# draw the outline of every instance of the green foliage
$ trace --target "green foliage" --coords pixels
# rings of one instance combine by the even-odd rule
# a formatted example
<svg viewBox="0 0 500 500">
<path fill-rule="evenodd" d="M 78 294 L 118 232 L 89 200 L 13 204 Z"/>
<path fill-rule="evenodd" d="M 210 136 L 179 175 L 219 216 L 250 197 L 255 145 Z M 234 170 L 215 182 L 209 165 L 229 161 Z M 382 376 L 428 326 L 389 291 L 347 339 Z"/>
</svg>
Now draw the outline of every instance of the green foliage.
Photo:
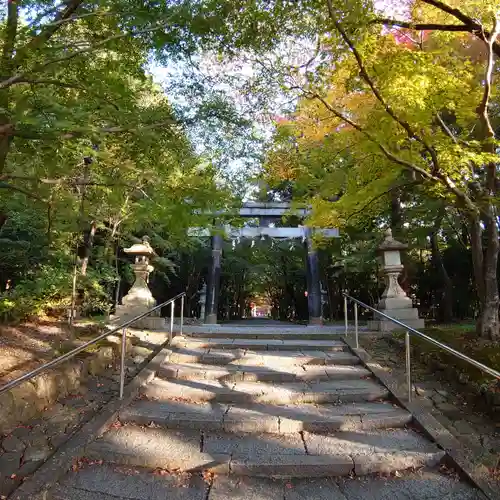
<svg viewBox="0 0 500 500">
<path fill-rule="evenodd" d="M 64 314 L 66 309 L 70 307 L 72 286 L 70 269 L 72 264 L 61 254 L 58 260 L 40 266 L 27 272 L 24 278 L 18 282 L 14 288 L 0 295 L 0 314 L 4 320 L 18 321 L 30 316 L 38 316 L 48 313 L 59 315 Z M 113 269 L 102 269 L 98 271 L 91 269 L 86 276 L 79 278 L 79 293 L 82 299 L 78 304 L 83 314 L 107 313 L 110 309 L 109 294 L 109 287 L 114 281 Z"/>
</svg>

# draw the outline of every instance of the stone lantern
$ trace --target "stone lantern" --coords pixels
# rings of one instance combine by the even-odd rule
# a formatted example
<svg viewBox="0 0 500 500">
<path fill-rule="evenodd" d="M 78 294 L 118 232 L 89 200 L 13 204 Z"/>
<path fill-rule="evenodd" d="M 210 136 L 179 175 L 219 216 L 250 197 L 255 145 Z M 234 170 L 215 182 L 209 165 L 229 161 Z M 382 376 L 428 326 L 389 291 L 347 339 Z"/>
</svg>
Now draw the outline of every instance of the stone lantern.
<svg viewBox="0 0 500 500">
<path fill-rule="evenodd" d="M 383 264 L 383 272 L 385 276 L 386 287 L 376 308 L 387 315 L 399 320 L 404 323 L 414 328 L 424 328 L 424 320 L 419 318 L 417 308 L 414 308 L 412 301 L 401 287 L 398 280 L 399 277 L 404 268 L 401 262 L 401 251 L 406 250 L 409 246 L 398 241 L 393 238 L 391 229 L 388 229 L 385 234 L 385 238 L 378 250 L 381 255 Z M 380 331 L 390 331 L 403 328 L 398 325 L 382 317 L 378 317 L 368 323 L 369 329 Z"/>
<path fill-rule="evenodd" d="M 128 248 L 124 249 L 125 253 L 134 257 L 134 263 L 132 267 L 135 274 L 135 280 L 127 295 L 122 298 L 122 304 L 117 306 L 115 314 L 112 319 L 114 323 L 122 323 L 142 314 L 155 307 L 156 302 L 148 286 L 149 275 L 155 268 L 149 262 L 156 254 L 149 243 L 149 238 L 145 235 L 141 243 L 137 243 Z M 160 311 L 157 310 L 133 325 L 134 327 L 150 329 L 162 329 L 164 326 L 164 319 L 160 317 Z"/>
</svg>

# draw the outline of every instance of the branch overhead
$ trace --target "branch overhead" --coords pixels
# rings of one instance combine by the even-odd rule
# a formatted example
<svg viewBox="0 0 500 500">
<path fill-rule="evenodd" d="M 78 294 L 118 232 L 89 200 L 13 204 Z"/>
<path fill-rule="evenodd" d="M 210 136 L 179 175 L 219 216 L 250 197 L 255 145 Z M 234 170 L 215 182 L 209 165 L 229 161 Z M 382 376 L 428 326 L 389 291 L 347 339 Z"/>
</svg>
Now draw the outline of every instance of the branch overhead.
<svg viewBox="0 0 500 500">
<path fill-rule="evenodd" d="M 387 26 L 394 26 L 419 31 L 426 30 L 430 30 L 452 32 L 468 32 L 485 42 L 491 38 L 492 34 L 484 29 L 481 23 L 467 15 L 458 8 L 449 5 L 439 0 L 422 0 L 424 3 L 452 16 L 463 24 L 431 23 L 415 23 L 386 18 L 381 18 L 373 20 L 371 24 L 383 24 Z M 495 37 L 492 44 L 492 50 L 497 57 L 500 57 L 500 43 L 497 42 Z"/>
<path fill-rule="evenodd" d="M 386 101 L 377 88 L 367 71 L 362 58 L 355 45 L 341 24 L 336 18 L 331 0 L 327 0 L 327 3 L 329 15 L 337 30 L 346 44 L 352 52 L 357 62 L 361 76 L 368 85 L 376 98 L 384 108 L 388 115 L 406 131 L 409 139 L 414 139 L 420 143 L 430 156 L 433 164 L 433 171 L 436 172 L 439 168 L 439 161 L 435 150 L 419 135 L 413 129 L 407 121 L 398 116 L 390 105 Z"/>
</svg>

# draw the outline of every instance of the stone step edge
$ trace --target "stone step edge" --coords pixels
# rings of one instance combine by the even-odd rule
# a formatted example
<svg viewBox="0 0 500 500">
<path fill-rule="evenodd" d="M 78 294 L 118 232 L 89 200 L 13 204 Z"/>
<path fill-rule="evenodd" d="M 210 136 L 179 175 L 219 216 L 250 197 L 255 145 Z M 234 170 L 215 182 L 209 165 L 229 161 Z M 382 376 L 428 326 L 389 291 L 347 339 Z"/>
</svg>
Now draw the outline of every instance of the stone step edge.
<svg viewBox="0 0 500 500">
<path fill-rule="evenodd" d="M 245 365 L 222 365 L 218 369 L 213 367 L 218 365 L 191 363 L 187 366 L 181 363 L 170 363 L 162 365 L 158 372 L 159 377 L 170 379 L 176 379 L 189 380 L 193 379 L 216 380 L 221 377 L 221 372 L 226 372 L 222 375 L 224 380 L 239 381 L 278 381 L 287 382 L 324 379 L 329 380 L 372 378 L 371 372 L 360 365 L 309 365 L 310 370 L 305 370 L 299 365 L 291 365 L 296 367 L 296 371 L 277 372 L 269 366 Z M 342 368 L 352 366 L 352 371 L 342 372 Z M 340 370 L 338 374 L 334 373 L 336 369 Z"/>
<path fill-rule="evenodd" d="M 254 351 L 285 351 L 306 349 L 311 350 L 320 350 L 330 352 L 348 352 L 348 346 L 344 343 L 340 341 L 334 341 L 296 340 L 290 339 L 291 343 L 287 343 L 287 340 L 273 339 L 209 339 L 211 338 L 196 340 L 176 337 L 172 344 L 172 348 L 183 348 L 187 349 L 200 348 L 209 348 L 246 349 Z M 257 344 L 253 340 L 260 340 Z M 318 341 L 318 344 L 313 343 Z M 228 340 L 231 342 L 224 342 Z"/>
<path fill-rule="evenodd" d="M 171 429 L 194 429 L 202 431 L 220 431 L 228 433 L 250 433 L 261 432 L 275 434 L 292 434 L 305 431 L 319 434 L 337 432 L 365 431 L 394 428 L 402 428 L 410 424 L 413 419 L 412 415 L 404 410 L 394 409 L 394 412 L 378 413 L 334 415 L 327 418 L 312 418 L 305 420 L 300 420 L 289 417 L 262 413 L 262 417 L 255 414 L 246 416 L 241 414 L 228 415 L 229 407 L 224 411 L 203 414 L 192 412 L 166 412 L 154 414 L 146 414 L 131 407 L 123 410 L 119 415 L 120 423 L 133 423 L 137 425 L 153 425 Z"/>
<path fill-rule="evenodd" d="M 113 463 L 128 466 L 133 466 L 191 473 L 205 471 L 226 475 L 265 477 L 279 477 L 290 478 L 294 477 L 361 476 L 378 473 L 389 473 L 409 469 L 415 469 L 425 466 L 432 467 L 441 462 L 445 455 L 445 451 L 427 452 L 398 451 L 394 452 L 378 452 L 367 455 L 311 455 L 307 454 L 273 455 L 262 457 L 258 460 L 251 460 L 244 456 L 198 452 L 196 456 L 171 458 L 163 457 L 142 457 L 118 451 L 102 449 L 90 446 L 86 451 L 86 457 L 90 459 L 101 460 L 105 463 Z M 194 460 L 196 465 L 183 468 L 182 464 L 188 464 Z"/>
<path fill-rule="evenodd" d="M 198 339 L 212 338 L 219 339 L 271 339 L 284 340 L 288 339 L 293 340 L 339 340 L 344 335 L 343 331 L 339 333 L 330 332 L 326 333 L 315 332 L 298 332 L 288 333 L 266 332 L 237 332 L 219 332 L 215 331 L 211 332 L 183 332 L 183 336 L 187 338 Z"/>
<path fill-rule="evenodd" d="M 214 366 L 224 366 L 229 364 L 236 360 L 245 358 L 245 355 L 239 357 L 235 354 L 233 358 L 224 356 L 222 353 L 212 353 L 208 352 L 190 353 L 176 351 L 176 348 L 173 348 L 170 360 L 174 363 L 195 363 L 208 364 Z M 328 357 L 309 356 L 301 353 L 295 359 L 306 358 L 304 365 L 341 365 L 356 366 L 361 364 L 361 360 L 356 356 L 347 352 L 331 352 Z M 235 366 L 265 366 L 272 368 L 272 363 L 265 365 L 232 365 Z M 226 350 L 224 354 L 231 354 L 231 350 Z M 277 352 L 275 351 L 265 351 L 268 352 Z M 271 357 L 268 361 L 272 361 Z"/>
</svg>

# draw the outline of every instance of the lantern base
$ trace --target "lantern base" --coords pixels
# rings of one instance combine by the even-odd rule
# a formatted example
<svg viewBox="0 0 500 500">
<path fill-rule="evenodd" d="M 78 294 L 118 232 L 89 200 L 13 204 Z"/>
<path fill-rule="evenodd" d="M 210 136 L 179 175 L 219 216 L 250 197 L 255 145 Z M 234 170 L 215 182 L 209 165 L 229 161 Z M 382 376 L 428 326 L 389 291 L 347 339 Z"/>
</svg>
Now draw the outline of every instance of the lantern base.
<svg viewBox="0 0 500 500">
<path fill-rule="evenodd" d="M 415 329 L 424 328 L 425 324 L 424 319 L 418 318 L 418 310 L 415 308 L 393 309 L 386 309 L 378 308 L 381 312 L 393 318 L 398 320 Z M 368 329 L 377 331 L 386 332 L 397 330 L 403 330 L 404 328 L 397 324 L 385 318 L 382 318 L 368 321 Z"/>
<path fill-rule="evenodd" d="M 398 296 L 400 297 L 382 298 L 377 306 L 377 309 L 383 312 L 388 311 L 395 310 L 412 309 L 413 305 L 412 301 L 409 297 L 405 296 Z"/>
</svg>

